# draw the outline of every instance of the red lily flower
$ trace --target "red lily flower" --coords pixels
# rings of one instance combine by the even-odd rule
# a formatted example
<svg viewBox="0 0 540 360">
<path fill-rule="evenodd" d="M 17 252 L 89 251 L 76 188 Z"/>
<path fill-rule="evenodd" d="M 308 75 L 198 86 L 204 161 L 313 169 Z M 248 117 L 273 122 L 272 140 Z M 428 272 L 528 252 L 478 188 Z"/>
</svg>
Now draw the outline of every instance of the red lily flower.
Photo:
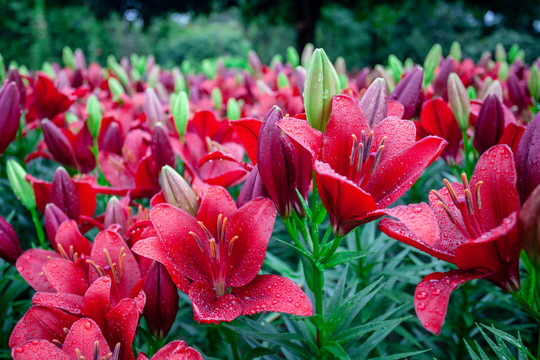
<svg viewBox="0 0 540 360">
<path fill-rule="evenodd" d="M 192 347 L 188 347 L 184 341 L 178 340 L 170 343 L 166 345 L 155 354 L 150 360 L 203 360 L 203 359 L 199 352 Z M 148 360 L 148 357 L 143 353 L 139 353 L 137 360 Z"/>
<path fill-rule="evenodd" d="M 485 152 L 480 158 L 470 182 L 463 176 L 463 184 L 445 182 L 446 187 L 437 191 L 431 190 L 429 198 L 431 209 L 426 204 L 406 206 L 403 210 L 410 216 L 434 216 L 438 222 L 425 224 L 427 231 L 436 234 L 435 241 L 419 234 L 402 222 L 392 219 L 382 219 L 378 227 L 388 235 L 438 258 L 456 265 L 459 269 L 444 273 L 434 273 L 424 278 L 417 287 L 415 293 L 415 305 L 417 316 L 424 326 L 433 333 L 438 334 L 444 321 L 449 297 L 452 291 L 463 283 L 473 279 L 483 278 L 510 292 L 519 288 L 519 256 L 521 248 L 521 240 L 517 232 L 517 214 L 520 208 L 519 197 L 516 188 L 516 171 L 511 150 L 505 145 L 497 145 Z"/>
<path fill-rule="evenodd" d="M 296 119 L 286 119 L 277 124 L 283 131 L 311 152 L 314 162 L 314 167 L 318 190 L 324 205 L 329 214 L 333 230 L 336 234 L 343 236 L 359 225 L 394 211 L 385 208 L 399 198 L 411 186 L 425 168 L 439 156 L 446 144 L 446 140 L 430 136 L 416 142 L 416 131 L 413 122 L 391 117 L 382 120 L 371 129 L 357 100 L 343 95 L 334 97 L 331 116 L 324 135 L 310 127 L 307 121 Z"/>
<path fill-rule="evenodd" d="M 312 305 L 301 289 L 288 279 L 273 275 L 257 275 L 265 256 L 267 244 L 272 232 L 276 214 L 274 206 L 270 200 L 262 198 L 254 199 L 238 209 L 229 193 L 224 188 L 211 186 L 207 190 L 195 217 L 180 209 L 168 204 L 159 204 L 151 210 L 150 217 L 158 236 L 138 241 L 132 250 L 143 256 L 155 259 L 165 266 L 178 287 L 190 296 L 196 320 L 207 323 L 216 323 L 222 321 L 230 321 L 243 314 L 250 314 L 266 311 L 275 311 L 307 316 L 312 314 Z"/>
<path fill-rule="evenodd" d="M 38 72 L 33 88 L 33 94 L 29 97 L 30 105 L 28 115 L 28 120 L 43 119 L 47 118 L 52 120 L 55 116 L 64 112 L 71 106 L 76 99 L 70 94 L 65 94 L 57 90 L 57 89 L 52 81 L 46 74 Z"/>
</svg>

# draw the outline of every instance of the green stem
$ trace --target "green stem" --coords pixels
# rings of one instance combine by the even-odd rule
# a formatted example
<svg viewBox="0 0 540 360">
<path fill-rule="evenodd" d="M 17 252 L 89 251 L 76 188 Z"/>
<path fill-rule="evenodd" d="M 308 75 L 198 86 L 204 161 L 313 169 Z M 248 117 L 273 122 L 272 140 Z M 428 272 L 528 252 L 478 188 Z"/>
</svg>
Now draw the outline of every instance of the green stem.
<svg viewBox="0 0 540 360">
<path fill-rule="evenodd" d="M 32 218 L 38 237 L 40 245 L 43 249 L 47 249 L 47 246 L 45 242 L 45 236 L 38 217 L 37 213 L 36 208 L 32 208 L 30 211 L 32 216 Z"/>
<path fill-rule="evenodd" d="M 466 127 L 465 129 L 462 129 L 462 134 L 464 146 L 465 169 L 467 175 L 470 175 L 471 166 L 470 161 L 470 155 L 471 151 L 470 144 L 466 131 Z"/>
<path fill-rule="evenodd" d="M 224 327 L 223 328 L 223 332 L 225 336 L 226 341 L 229 343 L 233 357 L 234 360 L 239 360 L 241 359 L 239 354 L 238 347 L 238 335 L 232 330 L 228 328 Z"/>
</svg>

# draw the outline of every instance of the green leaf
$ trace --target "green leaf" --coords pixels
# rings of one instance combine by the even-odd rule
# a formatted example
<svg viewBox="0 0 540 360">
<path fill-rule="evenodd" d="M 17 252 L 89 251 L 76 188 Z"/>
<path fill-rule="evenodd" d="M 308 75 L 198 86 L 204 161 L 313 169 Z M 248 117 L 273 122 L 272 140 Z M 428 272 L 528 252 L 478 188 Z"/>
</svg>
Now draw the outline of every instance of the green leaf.
<svg viewBox="0 0 540 360">
<path fill-rule="evenodd" d="M 427 349 L 425 350 L 421 350 L 413 352 L 409 352 L 397 354 L 389 355 L 375 358 L 371 358 L 368 360 L 394 360 L 407 359 L 411 359 L 414 357 L 413 356 L 421 354 L 429 351 L 432 349 Z"/>
<path fill-rule="evenodd" d="M 365 257 L 375 252 L 359 251 L 343 251 L 338 253 L 333 254 L 325 265 L 326 268 L 328 269 L 347 262 Z"/>
<path fill-rule="evenodd" d="M 311 221 L 312 217 L 312 212 L 309 206 L 306 202 L 306 201 L 298 189 L 296 188 L 295 190 L 298 197 L 301 203 L 303 209 L 305 213 L 308 220 Z"/>
<path fill-rule="evenodd" d="M 346 351 L 342 348 L 340 344 L 334 341 L 332 341 L 324 346 L 322 349 L 323 351 L 325 350 L 337 357 L 338 359 L 343 360 L 350 360 L 350 358 Z"/>
<path fill-rule="evenodd" d="M 375 320 L 369 323 L 361 325 L 351 328 L 339 333 L 336 337 L 339 341 L 341 343 L 357 339 L 370 332 L 375 331 L 389 327 L 394 327 L 398 325 L 405 320 L 412 316 L 405 316 L 400 318 L 388 320 L 380 321 Z"/>
</svg>

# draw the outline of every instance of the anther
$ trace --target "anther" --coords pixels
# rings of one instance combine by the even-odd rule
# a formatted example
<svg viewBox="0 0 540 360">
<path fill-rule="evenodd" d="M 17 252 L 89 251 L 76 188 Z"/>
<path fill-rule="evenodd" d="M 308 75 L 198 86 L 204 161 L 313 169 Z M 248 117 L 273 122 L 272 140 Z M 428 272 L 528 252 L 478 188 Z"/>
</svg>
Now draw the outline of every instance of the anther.
<svg viewBox="0 0 540 360">
<path fill-rule="evenodd" d="M 350 166 L 352 166 L 354 162 L 355 157 L 357 148 L 358 146 L 358 140 L 356 136 L 357 135 L 352 134 L 353 144 L 350 156 Z"/>
<path fill-rule="evenodd" d="M 88 264 L 90 264 L 98 274 L 100 277 L 105 276 L 105 274 L 102 268 L 94 262 L 92 260 L 88 259 L 89 260 L 86 260 Z"/>
<path fill-rule="evenodd" d="M 124 247 L 121 247 L 119 255 L 119 267 L 118 265 L 119 275 L 121 277 L 123 277 L 124 262 L 127 255 Z"/>
<path fill-rule="evenodd" d="M 456 206 L 458 202 L 457 195 L 454 190 L 452 186 L 448 180 L 447 179 L 443 179 L 443 181 L 447 189 L 450 196 L 451 196 L 452 200 Z"/>
<path fill-rule="evenodd" d="M 120 355 L 120 349 L 121 345 L 119 341 L 115 346 L 113 356 L 112 354 L 112 359 L 114 360 L 118 360 Z"/>
<path fill-rule="evenodd" d="M 77 348 L 75 350 L 76 355 L 78 360 L 85 360 L 86 358 L 82 355 L 81 351 Z"/>
<path fill-rule="evenodd" d="M 464 189 L 468 189 L 469 188 L 469 184 L 468 182 L 466 173 L 463 172 L 462 175 L 462 182 L 464 186 Z"/>
<path fill-rule="evenodd" d="M 367 138 L 364 149 L 364 152 L 363 157 L 367 159 L 371 150 L 372 140 L 373 140 L 374 132 L 372 131 L 371 130 Z"/>
<path fill-rule="evenodd" d="M 447 215 L 452 222 L 453 223 L 455 224 L 456 222 L 450 210 L 446 204 L 446 203 L 443 202 L 439 200 L 438 202 L 437 200 L 438 205 L 442 207 L 443 209 L 447 214 Z"/>
<path fill-rule="evenodd" d="M 202 221 L 198 221 L 199 226 L 202 228 L 206 235 L 208 239 L 212 239 L 213 237 L 209 230 L 208 229 L 204 224 Z"/>
<path fill-rule="evenodd" d="M 69 260 L 69 257 L 63 247 L 62 244 L 58 243 L 57 246 L 58 251 L 61 255 L 64 258 L 68 260 Z"/>
<path fill-rule="evenodd" d="M 358 149 L 357 154 L 358 152 L 356 167 L 356 172 L 359 173 L 363 163 L 364 158 L 363 156 L 364 148 L 364 144 L 362 143 L 360 143 L 358 147 Z"/>
<path fill-rule="evenodd" d="M 384 145 L 380 145 L 378 149 L 371 169 L 370 174 L 373 175 L 379 163 L 382 156 L 382 152 L 384 148 Z"/>
<path fill-rule="evenodd" d="M 69 249 L 70 255 L 70 259 L 74 261 L 75 261 L 74 258 L 74 249 L 73 245 L 70 245 Z"/>
<path fill-rule="evenodd" d="M 216 244 L 215 239 L 211 238 L 209 241 L 210 245 L 211 256 L 212 258 L 216 258 Z"/>
<path fill-rule="evenodd" d="M 189 233 L 196 241 L 199 247 L 201 252 L 203 252 L 202 242 L 201 241 L 197 234 L 193 233 L 195 232 L 190 231 Z"/>
<path fill-rule="evenodd" d="M 94 343 L 94 349 L 93 360 L 99 360 L 99 342 L 97 339 Z"/>
<path fill-rule="evenodd" d="M 62 342 L 57 339 L 52 339 L 54 340 L 50 341 L 60 348 L 62 348 L 63 345 Z"/>
<path fill-rule="evenodd" d="M 483 181 L 478 181 L 475 185 L 474 189 L 475 193 L 476 203 L 478 209 L 480 210 L 481 208 L 481 202 L 480 191 L 480 187 L 483 183 Z"/>
<path fill-rule="evenodd" d="M 64 327 L 63 330 L 66 335 L 69 333 L 69 329 L 66 327 Z"/>
<path fill-rule="evenodd" d="M 470 214 L 474 214 L 474 208 L 472 196 L 471 192 L 469 188 L 467 188 L 464 190 L 465 196 L 465 198 L 468 210 Z"/>
<path fill-rule="evenodd" d="M 228 255 L 230 256 L 232 253 L 233 245 L 235 240 L 238 239 L 238 236 L 235 236 L 230 240 L 228 250 Z"/>
</svg>

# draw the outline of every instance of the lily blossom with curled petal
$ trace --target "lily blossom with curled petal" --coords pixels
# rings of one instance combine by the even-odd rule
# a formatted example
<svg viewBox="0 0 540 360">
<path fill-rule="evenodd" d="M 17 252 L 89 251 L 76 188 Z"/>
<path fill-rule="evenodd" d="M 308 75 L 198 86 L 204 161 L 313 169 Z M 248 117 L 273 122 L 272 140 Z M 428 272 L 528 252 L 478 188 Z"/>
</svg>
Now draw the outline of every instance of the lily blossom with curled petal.
<svg viewBox="0 0 540 360">
<path fill-rule="evenodd" d="M 517 230 L 517 215 L 520 209 L 520 202 L 516 187 L 516 173 L 512 152 L 507 145 L 497 145 L 485 152 L 481 157 L 469 182 L 463 173 L 462 183 L 450 183 L 445 178 L 445 187 L 437 191 L 432 190 L 429 196 L 430 208 L 424 203 L 422 209 L 412 204 L 403 209 L 413 215 L 421 215 L 426 212 L 437 218 L 437 225 L 425 224 L 427 231 L 439 234 L 434 241 L 419 234 L 401 221 L 393 219 L 382 219 L 378 227 L 389 236 L 419 249 L 433 256 L 456 265 L 459 269 L 443 273 L 433 273 L 424 278 L 418 285 L 415 292 L 415 307 L 418 318 L 429 331 L 438 334 L 444 321 L 451 292 L 465 282 L 475 279 L 485 279 L 507 291 L 514 292 L 520 288 L 519 271 L 519 258 L 521 247 L 521 240 Z"/>
<path fill-rule="evenodd" d="M 210 186 L 206 191 L 195 217 L 180 209 L 168 204 L 159 204 L 151 210 L 150 217 L 158 236 L 140 240 L 133 247 L 133 251 L 140 255 L 160 261 L 167 269 L 173 280 L 180 289 L 190 296 L 196 321 L 208 323 L 217 323 L 221 321 L 231 321 L 241 315 L 269 311 L 282 312 L 305 316 L 312 315 L 312 304 L 300 288 L 290 280 L 276 275 L 257 275 L 262 265 L 266 252 L 267 245 L 273 229 L 276 213 L 274 206 L 269 199 L 259 198 L 250 201 L 238 209 L 229 193 L 222 187 Z"/>
<path fill-rule="evenodd" d="M 331 116 L 324 134 L 310 127 L 307 122 L 297 118 L 291 118 L 280 121 L 278 125 L 287 135 L 311 152 L 319 194 L 324 205 L 329 214 L 333 230 L 339 236 L 343 236 L 359 225 L 375 219 L 385 214 L 397 216 L 403 213 L 398 209 L 386 209 L 412 186 L 423 170 L 439 156 L 447 142 L 439 137 L 429 136 L 416 142 L 416 128 L 412 122 L 391 116 L 374 123 L 373 128 L 369 125 L 359 102 L 351 97 L 341 95 L 334 97 Z"/>
</svg>

